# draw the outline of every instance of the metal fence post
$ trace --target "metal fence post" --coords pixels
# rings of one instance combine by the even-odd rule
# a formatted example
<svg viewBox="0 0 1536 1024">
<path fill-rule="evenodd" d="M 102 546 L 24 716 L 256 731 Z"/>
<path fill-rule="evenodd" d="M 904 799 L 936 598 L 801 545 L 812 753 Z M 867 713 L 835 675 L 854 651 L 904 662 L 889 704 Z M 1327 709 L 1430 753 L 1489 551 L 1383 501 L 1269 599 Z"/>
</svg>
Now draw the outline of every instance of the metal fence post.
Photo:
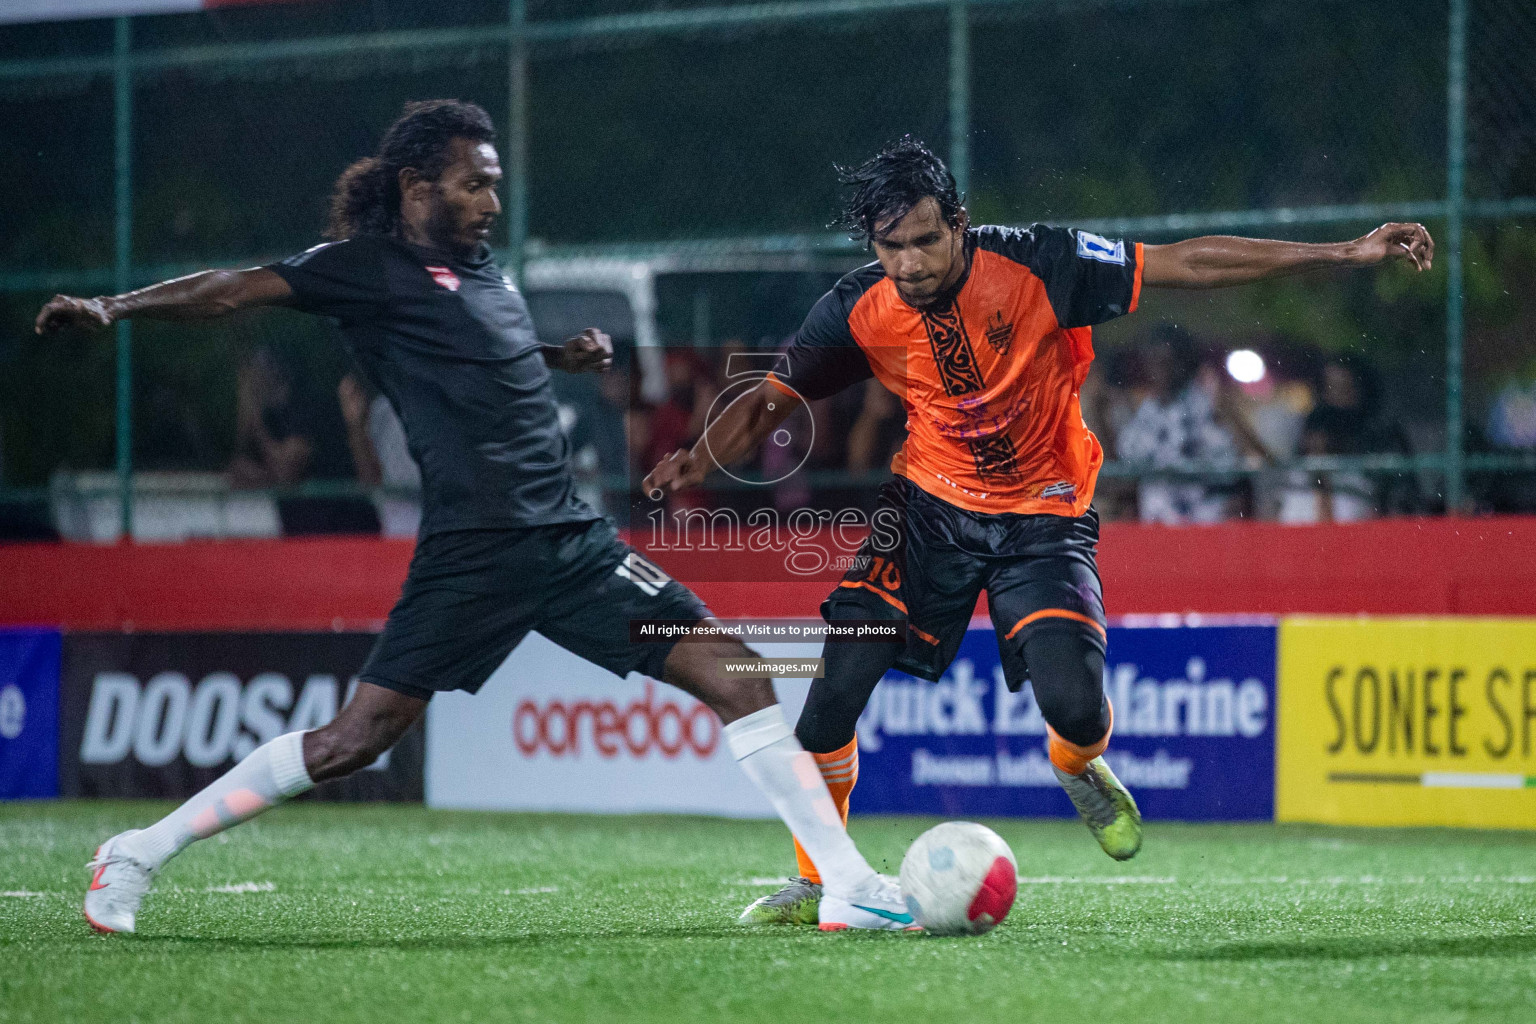
<svg viewBox="0 0 1536 1024">
<path fill-rule="evenodd" d="M 509 0 L 510 43 L 509 56 L 509 115 L 506 170 L 507 196 L 508 247 L 511 255 L 513 275 L 521 286 L 528 226 L 527 189 L 528 75 L 528 50 L 525 30 L 526 20 L 525 0 Z"/>
<path fill-rule="evenodd" d="M 132 225 L 132 70 L 130 65 L 131 19 L 126 16 L 118 16 L 114 26 L 114 178 L 115 190 L 114 287 L 118 294 L 131 288 Z M 115 324 L 116 352 L 116 471 L 118 480 L 121 540 L 131 541 L 133 536 L 132 413 L 132 324 L 125 319 Z"/>
<path fill-rule="evenodd" d="M 968 0 L 952 0 L 949 10 L 950 45 L 949 50 L 949 125 L 950 132 L 949 165 L 963 201 L 968 191 L 969 165 L 970 81 L 970 36 L 968 22 Z"/>
<path fill-rule="evenodd" d="M 1461 510 L 1464 498 L 1463 350 L 1464 332 L 1463 230 L 1466 129 L 1466 54 L 1467 0 L 1449 0 L 1448 65 L 1447 97 L 1448 111 L 1447 189 L 1446 394 L 1446 423 L 1447 435 L 1445 497 L 1447 514 L 1453 514 Z"/>
</svg>

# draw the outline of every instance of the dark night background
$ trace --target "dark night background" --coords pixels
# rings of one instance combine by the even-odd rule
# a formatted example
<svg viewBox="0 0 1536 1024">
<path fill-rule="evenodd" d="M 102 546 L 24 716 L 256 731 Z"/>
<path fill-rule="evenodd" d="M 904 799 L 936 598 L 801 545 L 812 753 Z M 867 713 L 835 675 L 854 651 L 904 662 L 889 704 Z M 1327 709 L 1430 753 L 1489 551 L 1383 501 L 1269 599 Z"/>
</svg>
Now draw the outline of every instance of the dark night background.
<svg viewBox="0 0 1536 1024">
<path fill-rule="evenodd" d="M 1446 9 L 1439 1 L 1058 3 L 973 10 L 970 205 L 975 221 L 1004 223 L 1442 198 L 1446 186 Z M 530 237 L 551 243 L 645 241 L 824 231 L 838 203 L 832 164 L 859 160 L 904 131 L 947 149 L 948 27 L 941 9 L 531 48 Z M 505 46 L 490 43 L 454 50 L 141 73 L 135 86 L 134 262 L 145 265 L 223 264 L 283 255 L 316 243 L 331 182 L 346 164 L 370 151 L 405 99 L 452 95 L 482 102 L 504 128 L 508 101 Z M 0 273 L 111 267 L 112 258 L 112 86 L 109 76 L 0 81 Z M 1330 350 L 1365 350 L 1387 372 L 1389 399 L 1432 436 L 1444 405 L 1444 274 L 1441 263 L 1431 275 L 1333 275 L 1212 295 L 1159 296 L 1157 314 L 1237 341 L 1280 337 Z M 191 328 L 144 323 L 135 328 L 136 462 L 148 468 L 219 468 L 229 457 L 237 359 L 256 344 L 277 347 L 298 363 L 316 395 L 332 393 L 345 359 L 325 325 L 278 314 Z M 112 462 L 113 342 L 109 335 L 36 341 L 29 322 L 48 292 L 0 292 L 0 484 L 40 487 L 56 467 L 108 467 Z M 1477 0 L 1471 14 L 1467 192 L 1473 200 L 1536 195 L 1536 18 L 1519 3 Z M 1527 221 L 1468 221 L 1468 420 L 1503 378 L 1536 370 L 1536 240 Z M 135 49 L 502 22 L 505 2 L 315 2 L 133 20 Z M 690 342 L 689 296 L 699 287 L 715 288 L 710 327 L 717 338 L 791 332 L 827 278 L 760 287 L 727 277 L 664 288 L 662 326 L 669 344 Z M 0 27 L 0 59 L 110 53 L 110 21 Z M 624 0 L 529 0 L 529 21 L 691 6 Z M 1309 240 L 1355 236 L 1373 223 L 1269 231 Z M 1130 343 L 1138 326 L 1128 321 L 1100 333 L 1101 353 Z"/>
</svg>

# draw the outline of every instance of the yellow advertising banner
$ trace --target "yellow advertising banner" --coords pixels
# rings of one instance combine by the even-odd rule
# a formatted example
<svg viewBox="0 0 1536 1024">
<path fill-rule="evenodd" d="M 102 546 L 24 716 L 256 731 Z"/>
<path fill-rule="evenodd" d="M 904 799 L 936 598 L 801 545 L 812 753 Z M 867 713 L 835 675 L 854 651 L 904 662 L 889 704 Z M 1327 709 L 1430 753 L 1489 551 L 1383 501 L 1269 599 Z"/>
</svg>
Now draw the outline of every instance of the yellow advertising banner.
<svg viewBox="0 0 1536 1024">
<path fill-rule="evenodd" d="M 1276 812 L 1278 820 L 1368 825 L 1443 825 L 1536 829 L 1536 619 L 1435 618 L 1431 619 L 1297 618 L 1282 620 L 1279 637 Z"/>
</svg>

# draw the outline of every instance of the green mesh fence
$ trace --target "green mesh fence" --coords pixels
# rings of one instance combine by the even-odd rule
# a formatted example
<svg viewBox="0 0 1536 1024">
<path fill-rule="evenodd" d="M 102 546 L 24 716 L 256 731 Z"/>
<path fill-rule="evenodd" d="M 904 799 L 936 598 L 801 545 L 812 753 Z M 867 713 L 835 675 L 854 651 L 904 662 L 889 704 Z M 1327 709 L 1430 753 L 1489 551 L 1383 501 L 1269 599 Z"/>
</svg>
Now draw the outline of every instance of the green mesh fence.
<svg viewBox="0 0 1536 1024">
<path fill-rule="evenodd" d="M 100 293 L 208 265 L 237 265 L 298 250 L 316 242 L 330 185 L 409 98 L 448 94 L 482 102 L 504 130 L 509 210 L 496 242 L 513 268 L 527 257 L 645 257 L 656 267 L 656 341 L 677 348 L 777 342 L 834 274 L 865 258 L 827 227 L 838 199 L 833 164 L 856 161 L 902 131 L 920 135 L 951 159 L 978 222 L 1064 222 L 1157 242 L 1213 230 L 1317 240 L 1354 236 L 1387 219 L 1423 219 L 1441 242 L 1434 273 L 1329 275 L 1222 293 L 1155 297 L 1140 314 L 1098 332 L 1106 386 L 1134 379 L 1138 352 L 1161 326 L 1181 324 L 1214 360 L 1236 347 L 1263 351 L 1282 387 L 1314 379 L 1332 352 L 1368 358 L 1408 443 L 1352 461 L 1311 460 L 1277 427 L 1275 460 L 1225 465 L 1207 479 L 1245 482 L 1248 514 L 1271 515 L 1289 473 L 1354 467 L 1414 484 L 1418 511 L 1519 509 L 1534 461 L 1521 416 L 1536 373 L 1536 310 L 1531 307 L 1536 178 L 1536 10 L 1518 0 L 1015 2 L 480 0 L 468 3 L 314 4 L 101 22 L 0 27 L 0 172 L 25 201 L 0 204 L 0 495 L 36 503 L 86 471 L 115 471 L 130 515 L 132 471 L 217 473 L 231 459 L 237 368 L 260 348 L 281 353 L 316 404 L 330 403 L 347 363 L 324 326 L 286 315 L 201 326 L 136 325 L 131 348 L 112 336 L 35 341 L 29 324 L 51 292 Z M 317 464 L 312 489 L 351 479 L 344 451 Z M 1147 467 L 1112 463 L 1105 477 L 1132 491 Z M 1112 402 L 1089 413 L 1106 438 L 1115 432 Z M 1255 414 L 1280 400 L 1249 395 Z"/>
</svg>

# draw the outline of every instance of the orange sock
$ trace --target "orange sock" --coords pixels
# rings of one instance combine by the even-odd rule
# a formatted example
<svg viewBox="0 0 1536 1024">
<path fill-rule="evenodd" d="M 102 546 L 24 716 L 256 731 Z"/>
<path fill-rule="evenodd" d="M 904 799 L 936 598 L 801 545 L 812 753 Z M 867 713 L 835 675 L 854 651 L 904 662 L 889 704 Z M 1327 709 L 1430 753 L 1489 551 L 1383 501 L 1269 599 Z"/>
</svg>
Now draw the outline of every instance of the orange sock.
<svg viewBox="0 0 1536 1024">
<path fill-rule="evenodd" d="M 1049 759 L 1054 766 L 1069 774 L 1080 775 L 1085 771 L 1090 761 L 1099 756 L 1107 749 L 1113 726 L 1113 707 L 1109 705 L 1109 726 L 1101 740 L 1090 746 L 1085 747 L 1074 744 L 1060 736 L 1054 729 L 1047 725 Z"/>
<path fill-rule="evenodd" d="M 847 822 L 850 796 L 858 777 L 858 760 L 857 737 L 844 746 L 833 752 L 812 754 L 831 795 L 845 826 Z M 796 839 L 794 845 L 800 875 L 813 882 L 821 882 L 817 868 Z"/>
</svg>

